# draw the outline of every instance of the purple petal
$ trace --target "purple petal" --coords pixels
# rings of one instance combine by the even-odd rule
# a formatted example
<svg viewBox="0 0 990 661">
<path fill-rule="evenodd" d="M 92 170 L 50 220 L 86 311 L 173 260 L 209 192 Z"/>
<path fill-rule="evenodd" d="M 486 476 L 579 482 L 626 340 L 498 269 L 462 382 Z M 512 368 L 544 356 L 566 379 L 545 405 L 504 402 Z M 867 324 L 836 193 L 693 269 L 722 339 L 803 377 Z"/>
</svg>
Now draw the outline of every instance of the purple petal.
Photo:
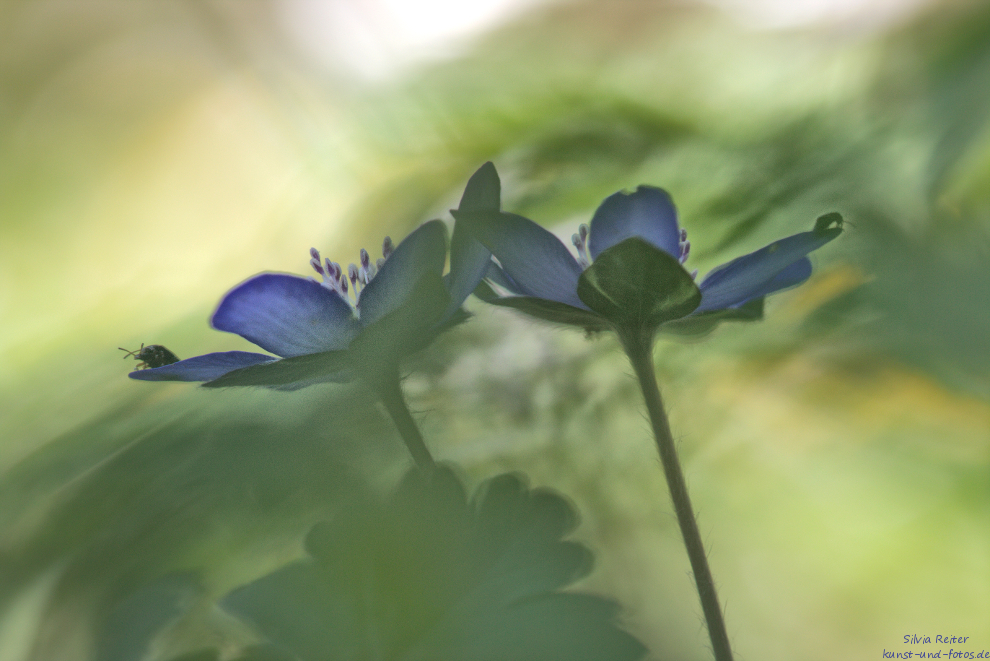
<svg viewBox="0 0 990 661">
<path fill-rule="evenodd" d="M 206 354 L 190 358 L 157 368 L 131 371 L 129 375 L 131 379 L 153 381 L 185 381 L 189 382 L 214 380 L 233 370 L 278 360 L 274 356 L 242 351 L 231 351 Z"/>
<path fill-rule="evenodd" d="M 504 272 L 517 286 L 519 294 L 563 303 L 586 310 L 587 306 L 577 297 L 577 281 L 583 271 L 573 255 L 553 234 L 526 218 L 509 213 L 488 211 L 451 211 L 457 220 L 468 225 L 468 230 L 478 238 L 493 254 L 499 261 Z"/>
<path fill-rule="evenodd" d="M 811 265 L 793 266 L 809 253 L 832 240 L 841 233 L 841 228 L 820 232 L 804 232 L 782 239 L 754 252 L 731 261 L 711 271 L 699 285 L 703 295 L 702 303 L 695 313 L 728 308 L 741 304 L 749 300 L 797 283 L 793 280 Z"/>
<path fill-rule="evenodd" d="M 377 274 L 361 292 L 358 305 L 361 326 L 369 325 L 402 305 L 410 295 L 422 275 L 431 272 L 441 275 L 446 257 L 446 227 L 440 220 L 433 220 L 419 227 L 398 245 Z"/>
<path fill-rule="evenodd" d="M 675 208 L 668 193 L 662 189 L 650 186 L 639 186 L 634 193 L 618 192 L 605 199 L 595 212 L 590 225 L 589 249 L 592 259 L 597 258 L 600 253 L 628 238 L 637 236 L 677 258 L 680 258 L 680 232 Z"/>
<path fill-rule="evenodd" d="M 283 357 L 288 357 L 347 348 L 359 329 L 351 306 L 335 292 L 311 280 L 286 274 L 262 274 L 248 280 L 231 290 L 220 303 L 211 321 L 214 328 L 238 334 L 266 350 Z"/>
</svg>

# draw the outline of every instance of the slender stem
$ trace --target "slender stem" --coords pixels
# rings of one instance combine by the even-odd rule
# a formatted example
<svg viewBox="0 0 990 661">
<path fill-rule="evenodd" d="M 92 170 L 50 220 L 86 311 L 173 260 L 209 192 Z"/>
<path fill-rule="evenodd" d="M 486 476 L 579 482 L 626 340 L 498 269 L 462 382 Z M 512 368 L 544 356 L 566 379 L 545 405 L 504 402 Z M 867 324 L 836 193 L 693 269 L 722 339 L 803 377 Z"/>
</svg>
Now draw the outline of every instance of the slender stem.
<svg viewBox="0 0 990 661">
<path fill-rule="evenodd" d="M 374 381 L 374 388 L 389 414 L 418 467 L 422 470 L 429 471 L 435 467 L 435 463 L 409 410 L 402 393 L 397 370 Z"/>
<path fill-rule="evenodd" d="M 710 637 L 716 661 L 732 661 L 732 654 L 713 579 L 688 493 L 655 374 L 652 357 L 653 340 L 652 333 L 620 333 L 620 338 L 636 374 L 643 393 L 672 500 L 691 565 Z"/>
</svg>

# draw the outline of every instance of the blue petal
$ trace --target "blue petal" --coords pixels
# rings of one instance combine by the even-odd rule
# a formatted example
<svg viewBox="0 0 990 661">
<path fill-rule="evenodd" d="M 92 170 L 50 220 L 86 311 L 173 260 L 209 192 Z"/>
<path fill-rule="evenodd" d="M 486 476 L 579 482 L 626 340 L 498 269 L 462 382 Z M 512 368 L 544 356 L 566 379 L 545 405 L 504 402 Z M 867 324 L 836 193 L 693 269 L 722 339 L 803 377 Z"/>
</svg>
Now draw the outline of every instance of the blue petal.
<svg viewBox="0 0 990 661">
<path fill-rule="evenodd" d="M 387 259 L 378 273 L 361 292 L 358 307 L 360 311 L 360 324 L 365 327 L 401 306 L 410 295 L 422 275 L 432 272 L 440 278 L 446 257 L 446 228 L 442 221 L 434 220 L 419 227 L 402 241 Z"/>
<path fill-rule="evenodd" d="M 517 286 L 519 294 L 563 303 L 586 310 L 587 306 L 577 296 L 577 282 L 583 270 L 568 250 L 553 234 L 526 218 L 513 214 L 488 211 L 451 211 L 458 221 L 466 223 L 470 232 L 489 249 L 499 261 L 504 272 Z"/>
<path fill-rule="evenodd" d="M 358 329 L 351 306 L 336 293 L 309 279 L 285 274 L 264 274 L 254 277 L 237 286 L 224 297 L 210 321 L 215 329 L 238 334 L 268 351 L 284 357 L 288 357 L 347 348 Z"/>
<path fill-rule="evenodd" d="M 779 275 L 785 283 L 794 278 L 788 276 L 801 273 L 797 266 L 794 272 L 782 273 L 809 253 L 835 238 L 842 232 L 838 228 L 821 232 L 803 232 L 778 241 L 754 252 L 731 261 L 711 271 L 699 285 L 703 295 L 702 303 L 695 313 L 728 308 L 741 304 L 751 299 L 790 285 L 786 284 L 775 286 Z"/>
<path fill-rule="evenodd" d="M 451 299 L 447 310 L 444 315 L 443 320 L 449 319 L 475 289 L 484 277 L 491 260 L 491 252 L 465 231 L 455 226 L 451 246 L 451 271 L 444 276 L 444 283 L 450 295 Z"/>
<path fill-rule="evenodd" d="M 628 238 L 637 236 L 677 258 L 680 258 L 680 232 L 675 208 L 668 193 L 662 189 L 649 186 L 639 186 L 634 193 L 618 192 L 605 199 L 595 212 L 590 225 L 589 248 L 592 259 L 597 258 L 600 253 Z"/>
<path fill-rule="evenodd" d="M 808 257 L 804 257 L 785 268 L 752 295 L 745 300 L 732 306 L 733 308 L 737 308 L 756 298 L 760 298 L 778 291 L 798 285 L 809 279 L 812 273 L 812 263 Z"/>
<path fill-rule="evenodd" d="M 727 311 L 741 308 L 752 301 L 781 290 L 798 285 L 810 278 L 812 271 L 812 265 L 809 257 L 804 257 L 784 269 L 745 300 L 722 309 Z M 704 294 L 701 302 L 704 304 Z M 710 310 L 709 312 L 719 312 Z"/>
<path fill-rule="evenodd" d="M 467 184 L 459 204 L 459 210 L 479 210 L 492 209 L 496 211 L 500 210 L 500 180 L 494 165 L 489 161 L 484 164 L 472 175 Z"/>
<path fill-rule="evenodd" d="M 242 351 L 212 353 L 181 360 L 175 363 L 152 369 L 136 370 L 129 373 L 129 377 L 136 380 L 159 381 L 210 381 L 216 379 L 233 370 L 278 360 L 274 356 Z"/>
<path fill-rule="evenodd" d="M 443 319 L 449 319 L 479 284 L 491 264 L 491 252 L 468 232 L 461 224 L 457 223 L 454 227 L 450 253 L 450 271 L 444 280 L 452 300 Z M 500 207 L 500 180 L 492 162 L 487 162 L 471 177 L 462 196 L 459 207 L 460 210 L 488 210 L 498 211 Z"/>
</svg>

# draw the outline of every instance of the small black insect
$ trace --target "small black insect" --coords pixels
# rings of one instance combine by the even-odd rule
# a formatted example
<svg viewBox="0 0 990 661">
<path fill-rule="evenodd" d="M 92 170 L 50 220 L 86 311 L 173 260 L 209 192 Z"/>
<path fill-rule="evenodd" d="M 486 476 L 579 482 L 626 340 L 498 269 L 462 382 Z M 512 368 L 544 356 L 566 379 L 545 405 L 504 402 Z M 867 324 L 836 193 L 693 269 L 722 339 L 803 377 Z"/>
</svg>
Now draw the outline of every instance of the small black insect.
<svg viewBox="0 0 990 661">
<path fill-rule="evenodd" d="M 813 230 L 817 235 L 831 228 L 833 225 L 841 230 L 845 221 L 840 213 L 836 212 L 830 212 L 817 218 Z"/>
<path fill-rule="evenodd" d="M 136 369 L 156 368 L 171 364 L 179 361 L 179 359 L 175 354 L 165 347 L 161 345 L 153 345 L 145 346 L 142 342 L 141 349 L 134 351 L 129 351 L 119 347 L 120 350 L 127 352 L 124 357 L 132 356 L 137 360 L 142 361 L 137 365 Z"/>
</svg>

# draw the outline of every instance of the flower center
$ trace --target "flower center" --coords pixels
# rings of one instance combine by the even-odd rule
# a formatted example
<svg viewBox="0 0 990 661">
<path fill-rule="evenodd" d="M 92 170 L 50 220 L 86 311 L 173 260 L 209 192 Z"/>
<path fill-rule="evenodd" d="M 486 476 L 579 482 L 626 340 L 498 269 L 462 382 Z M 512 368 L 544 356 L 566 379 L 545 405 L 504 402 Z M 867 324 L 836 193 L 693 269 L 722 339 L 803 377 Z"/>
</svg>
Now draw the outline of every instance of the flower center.
<svg viewBox="0 0 990 661">
<path fill-rule="evenodd" d="M 322 259 L 318 249 L 310 248 L 311 259 L 310 264 L 315 271 L 322 276 L 321 285 L 339 294 L 342 298 L 350 303 L 348 280 L 350 280 L 354 301 L 351 305 L 356 306 L 360 298 L 360 293 L 375 276 L 395 248 L 390 237 L 386 236 L 383 241 L 382 248 L 383 257 L 378 259 L 372 265 L 368 251 L 361 248 L 359 257 L 360 267 L 351 262 L 345 275 L 339 263 L 332 262 L 328 259 Z"/>
</svg>

